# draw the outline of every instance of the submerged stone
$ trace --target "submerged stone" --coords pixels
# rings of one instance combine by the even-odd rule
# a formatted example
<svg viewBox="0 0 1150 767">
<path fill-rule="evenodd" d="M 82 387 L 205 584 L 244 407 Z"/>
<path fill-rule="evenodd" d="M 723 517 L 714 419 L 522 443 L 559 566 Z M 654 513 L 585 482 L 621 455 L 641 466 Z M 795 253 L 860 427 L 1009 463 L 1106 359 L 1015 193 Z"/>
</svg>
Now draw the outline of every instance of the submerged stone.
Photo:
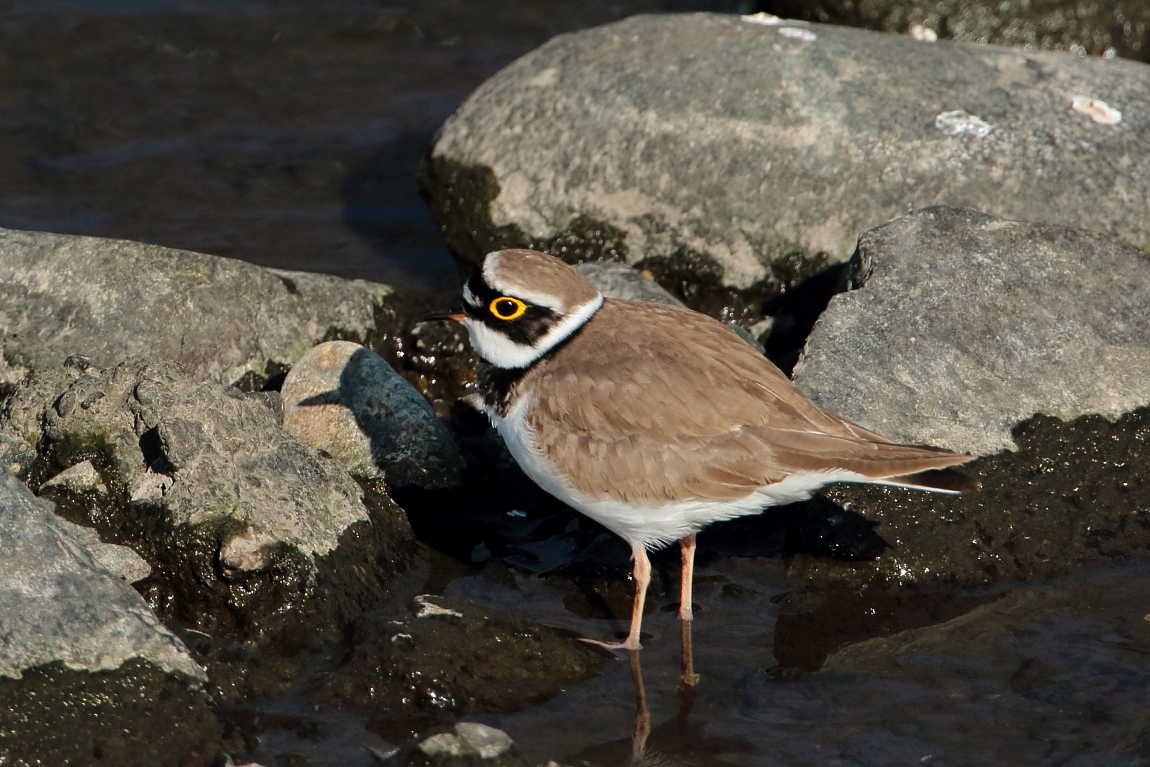
<svg viewBox="0 0 1150 767">
<path fill-rule="evenodd" d="M 313 693 L 318 700 L 366 712 L 390 733 L 412 732 L 462 716 L 511 711 L 537 705 L 559 693 L 564 687 L 595 675 L 605 658 L 600 652 L 556 630 L 506 617 L 483 605 L 455 598 L 434 596 L 418 598 L 404 615 L 368 614 L 361 619 L 350 641 L 351 649 L 345 665 L 329 674 Z"/>
</svg>

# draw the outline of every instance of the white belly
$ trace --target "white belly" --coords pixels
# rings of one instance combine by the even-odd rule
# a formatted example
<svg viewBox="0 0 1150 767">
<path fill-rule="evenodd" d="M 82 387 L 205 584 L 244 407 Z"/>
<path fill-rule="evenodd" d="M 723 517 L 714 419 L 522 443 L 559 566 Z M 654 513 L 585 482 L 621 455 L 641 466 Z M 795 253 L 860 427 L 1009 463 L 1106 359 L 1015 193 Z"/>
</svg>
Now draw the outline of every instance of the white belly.
<svg viewBox="0 0 1150 767">
<path fill-rule="evenodd" d="M 706 499 L 688 499 L 660 504 L 635 504 L 622 502 L 610 496 L 591 497 L 573 488 L 557 468 L 540 450 L 525 417 L 530 397 L 523 397 L 501 418 L 489 410 L 489 417 L 521 469 L 545 491 L 601 524 L 631 544 L 640 544 L 649 549 L 659 548 L 696 532 L 713 522 L 761 512 L 764 508 L 808 499 L 812 492 L 829 483 L 843 481 L 867 481 L 862 475 L 842 470 L 792 475 L 780 482 L 761 487 L 742 498 L 722 500 Z"/>
</svg>

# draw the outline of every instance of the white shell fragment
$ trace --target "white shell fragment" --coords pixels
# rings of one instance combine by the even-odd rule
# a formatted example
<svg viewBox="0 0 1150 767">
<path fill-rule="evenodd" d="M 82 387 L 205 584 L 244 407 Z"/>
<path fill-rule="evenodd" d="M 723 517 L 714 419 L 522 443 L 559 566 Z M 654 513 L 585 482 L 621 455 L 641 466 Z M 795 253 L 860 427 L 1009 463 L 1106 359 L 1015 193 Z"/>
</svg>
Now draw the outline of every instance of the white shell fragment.
<svg viewBox="0 0 1150 767">
<path fill-rule="evenodd" d="M 1096 123 L 1106 125 L 1116 125 L 1122 122 L 1123 117 L 1122 112 L 1109 106 L 1106 102 L 1081 95 L 1072 97 L 1071 109 L 1087 116 Z"/>
<path fill-rule="evenodd" d="M 935 117 L 934 126 L 949 136 L 972 136 L 978 138 L 984 138 L 995 130 L 995 126 L 978 117 L 960 109 L 941 113 Z"/>
<path fill-rule="evenodd" d="M 764 12 L 759 12 L 752 14 L 744 15 L 740 17 L 742 21 L 749 23 L 770 26 L 778 25 L 783 21 L 780 17 Z"/>
<path fill-rule="evenodd" d="M 778 34 L 787 38 L 805 42 L 812 42 L 817 40 L 817 35 L 809 30 L 796 27 L 779 27 Z"/>
<path fill-rule="evenodd" d="M 912 39 L 922 42 L 936 42 L 938 39 L 938 33 L 933 29 L 921 24 L 914 24 L 908 29 L 908 33 Z"/>
<path fill-rule="evenodd" d="M 419 595 L 415 597 L 415 603 L 419 606 L 419 610 L 415 617 L 420 618 L 438 617 L 463 618 L 463 614 L 459 612 L 431 602 L 431 595 Z"/>
</svg>

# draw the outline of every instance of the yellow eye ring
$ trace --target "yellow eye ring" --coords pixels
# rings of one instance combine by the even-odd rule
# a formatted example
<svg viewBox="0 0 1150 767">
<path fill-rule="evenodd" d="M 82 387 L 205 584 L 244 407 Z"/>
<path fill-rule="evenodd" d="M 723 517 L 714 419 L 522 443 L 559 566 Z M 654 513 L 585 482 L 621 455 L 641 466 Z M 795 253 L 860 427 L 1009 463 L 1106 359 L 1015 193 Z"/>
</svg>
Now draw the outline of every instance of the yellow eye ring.
<svg viewBox="0 0 1150 767">
<path fill-rule="evenodd" d="M 508 321 L 516 319 L 524 314 L 527 308 L 525 303 L 518 299 L 506 296 L 501 296 L 491 301 L 488 308 L 492 315 L 501 320 Z"/>
</svg>

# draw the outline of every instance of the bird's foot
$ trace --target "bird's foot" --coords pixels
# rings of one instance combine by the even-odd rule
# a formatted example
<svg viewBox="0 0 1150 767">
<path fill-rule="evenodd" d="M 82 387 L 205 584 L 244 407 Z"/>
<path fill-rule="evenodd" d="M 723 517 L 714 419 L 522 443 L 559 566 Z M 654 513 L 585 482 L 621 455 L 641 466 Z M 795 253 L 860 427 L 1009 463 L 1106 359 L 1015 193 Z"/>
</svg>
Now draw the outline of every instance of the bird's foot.
<svg viewBox="0 0 1150 767">
<path fill-rule="evenodd" d="M 695 688 L 699 683 L 701 679 L 701 675 L 693 672 L 682 672 L 680 678 L 680 689 L 688 689 Z"/>
<path fill-rule="evenodd" d="M 580 641 L 593 645 L 614 651 L 624 650 L 635 651 L 642 649 L 641 643 L 638 637 L 628 637 L 624 642 L 606 642 L 584 637 L 579 637 Z"/>
</svg>

